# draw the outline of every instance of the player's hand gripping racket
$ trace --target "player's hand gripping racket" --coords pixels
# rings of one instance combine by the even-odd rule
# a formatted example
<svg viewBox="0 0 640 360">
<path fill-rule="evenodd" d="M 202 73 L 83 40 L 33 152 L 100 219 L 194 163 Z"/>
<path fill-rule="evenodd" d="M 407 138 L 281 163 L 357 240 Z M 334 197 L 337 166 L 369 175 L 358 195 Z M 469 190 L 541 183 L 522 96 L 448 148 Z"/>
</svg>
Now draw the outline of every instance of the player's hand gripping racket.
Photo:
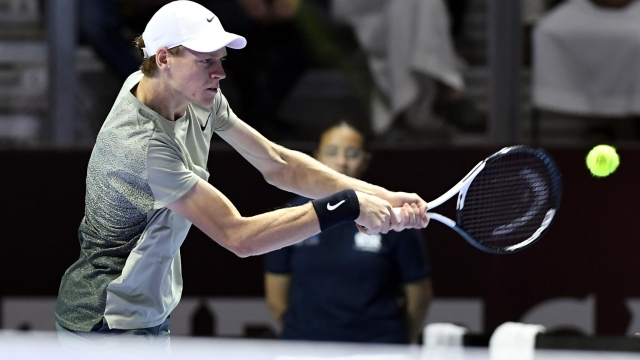
<svg viewBox="0 0 640 360">
<path fill-rule="evenodd" d="M 502 149 L 479 163 L 458 183 L 445 193 L 428 204 L 428 209 L 432 210 L 458 193 L 456 221 L 436 213 L 427 212 L 430 218 L 446 225 L 458 232 L 464 239 L 477 248 L 487 252 L 505 254 L 521 250 L 531 245 L 539 239 L 549 227 L 560 204 L 561 192 L 561 174 L 552 159 L 542 150 L 521 146 L 515 146 Z M 400 216 L 400 208 L 394 208 L 396 215 Z"/>
</svg>

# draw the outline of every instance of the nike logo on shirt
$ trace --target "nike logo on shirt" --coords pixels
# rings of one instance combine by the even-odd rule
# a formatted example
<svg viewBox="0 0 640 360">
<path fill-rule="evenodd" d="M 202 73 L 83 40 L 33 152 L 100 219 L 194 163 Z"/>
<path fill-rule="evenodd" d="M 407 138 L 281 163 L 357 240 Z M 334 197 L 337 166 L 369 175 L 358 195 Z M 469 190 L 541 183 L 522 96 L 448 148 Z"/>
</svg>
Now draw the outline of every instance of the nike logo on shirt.
<svg viewBox="0 0 640 360">
<path fill-rule="evenodd" d="M 214 16 L 210 17 L 212 18 L 207 18 L 207 21 L 210 22 L 216 17 Z"/>
<path fill-rule="evenodd" d="M 334 210 L 346 201 L 347 200 L 343 200 L 334 205 L 327 203 L 327 210 L 332 211 Z"/>
<path fill-rule="evenodd" d="M 205 131 L 206 128 L 208 124 L 209 120 L 211 116 L 211 113 L 209 113 L 209 115 L 205 124 L 203 125 L 201 125 L 201 130 L 204 131 Z"/>
</svg>

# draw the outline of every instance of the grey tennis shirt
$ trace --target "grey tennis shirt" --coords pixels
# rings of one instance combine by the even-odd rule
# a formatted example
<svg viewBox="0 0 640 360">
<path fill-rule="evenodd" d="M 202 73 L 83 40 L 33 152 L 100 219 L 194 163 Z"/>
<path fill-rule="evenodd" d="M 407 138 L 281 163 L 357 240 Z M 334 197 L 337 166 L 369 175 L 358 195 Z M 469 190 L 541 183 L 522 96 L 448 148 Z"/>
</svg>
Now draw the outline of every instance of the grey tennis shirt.
<svg viewBox="0 0 640 360">
<path fill-rule="evenodd" d="M 105 318 L 110 328 L 129 329 L 152 327 L 163 323 L 179 302 L 183 286 L 179 248 L 183 242 L 191 225 L 189 221 L 165 207 L 184 195 L 199 179 L 208 180 L 207 163 L 211 138 L 214 131 L 226 131 L 238 120 L 220 91 L 210 109 L 190 104 L 184 116 L 174 121 L 169 121 L 141 103 L 131 92 L 143 76 L 138 70 L 126 80 L 97 138 L 88 166 L 86 182 L 85 215 L 79 227 L 80 257 L 66 272 L 62 279 L 56 307 L 56 319 L 60 325 L 75 331 L 90 331 L 93 326 Z"/>
</svg>

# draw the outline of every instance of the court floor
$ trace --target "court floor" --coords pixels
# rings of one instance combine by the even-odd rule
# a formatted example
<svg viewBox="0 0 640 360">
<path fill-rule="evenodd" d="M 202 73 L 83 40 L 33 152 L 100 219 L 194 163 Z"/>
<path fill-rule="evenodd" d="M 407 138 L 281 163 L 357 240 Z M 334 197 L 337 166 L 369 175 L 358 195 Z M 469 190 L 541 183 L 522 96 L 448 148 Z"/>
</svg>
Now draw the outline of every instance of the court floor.
<svg viewBox="0 0 640 360">
<path fill-rule="evenodd" d="M 475 347 L 450 347 L 428 348 L 416 345 L 409 346 L 391 345 L 369 345 L 338 343 L 297 342 L 270 340 L 261 340 L 171 337 L 170 349 L 142 346 L 138 343 L 108 348 L 94 349 L 89 352 L 66 351 L 61 348 L 55 333 L 2 331 L 0 335 L 0 357 L 4 359 L 44 360 L 49 359 L 106 359 L 117 360 L 151 358 L 155 359 L 199 359 L 232 360 L 237 359 L 266 360 L 443 360 L 594 360 L 627 360 L 640 358 L 640 353 L 589 351 L 545 350 L 526 351 L 513 349 L 504 349 L 500 350 Z"/>
</svg>

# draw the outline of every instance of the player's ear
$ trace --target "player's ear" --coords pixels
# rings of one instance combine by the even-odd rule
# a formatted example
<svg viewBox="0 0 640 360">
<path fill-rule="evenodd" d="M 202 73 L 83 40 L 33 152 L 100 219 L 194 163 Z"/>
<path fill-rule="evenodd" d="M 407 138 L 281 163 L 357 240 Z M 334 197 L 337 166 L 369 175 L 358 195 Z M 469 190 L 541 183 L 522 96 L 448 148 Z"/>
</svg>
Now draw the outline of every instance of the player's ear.
<svg viewBox="0 0 640 360">
<path fill-rule="evenodd" d="M 155 58 L 156 62 L 156 66 L 157 65 L 159 69 L 168 65 L 168 61 L 169 51 L 166 47 L 162 47 L 157 50 Z"/>
</svg>

